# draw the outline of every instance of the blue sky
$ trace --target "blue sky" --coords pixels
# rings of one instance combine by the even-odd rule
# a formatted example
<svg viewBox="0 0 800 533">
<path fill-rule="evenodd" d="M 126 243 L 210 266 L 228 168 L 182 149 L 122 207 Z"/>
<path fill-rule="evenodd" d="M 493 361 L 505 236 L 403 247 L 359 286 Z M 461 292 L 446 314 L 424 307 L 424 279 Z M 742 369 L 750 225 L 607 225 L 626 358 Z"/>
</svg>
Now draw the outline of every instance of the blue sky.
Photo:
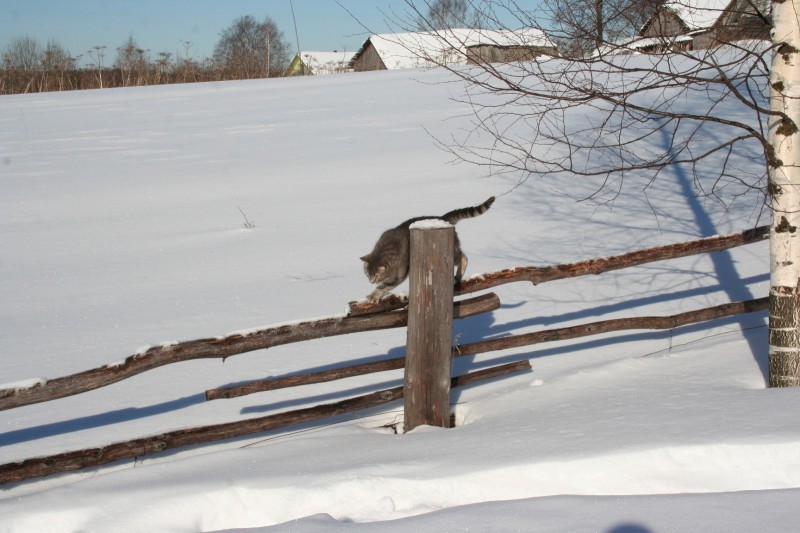
<svg viewBox="0 0 800 533">
<path fill-rule="evenodd" d="M 87 51 L 98 45 L 106 45 L 105 65 L 112 64 L 116 55 L 115 49 L 124 44 L 130 35 L 155 58 L 160 51 L 185 56 L 185 47 L 180 41 L 190 41 L 189 55 L 197 60 L 210 56 L 221 32 L 240 16 L 251 15 L 261 21 L 266 15 L 274 20 L 292 46 L 292 53 L 297 49 L 290 0 L 135 0 L 125 1 L 103 0 L 0 0 L 0 51 L 4 50 L 12 39 L 24 36 L 33 37 L 43 45 L 50 39 L 56 40 L 74 56 L 88 56 Z M 301 48 L 308 50 L 356 50 L 368 35 L 363 27 L 349 14 L 348 10 L 375 33 L 390 31 L 385 15 L 394 11 L 402 16 L 408 10 L 404 0 L 382 0 L 374 1 L 338 0 L 293 0 Z"/>
</svg>

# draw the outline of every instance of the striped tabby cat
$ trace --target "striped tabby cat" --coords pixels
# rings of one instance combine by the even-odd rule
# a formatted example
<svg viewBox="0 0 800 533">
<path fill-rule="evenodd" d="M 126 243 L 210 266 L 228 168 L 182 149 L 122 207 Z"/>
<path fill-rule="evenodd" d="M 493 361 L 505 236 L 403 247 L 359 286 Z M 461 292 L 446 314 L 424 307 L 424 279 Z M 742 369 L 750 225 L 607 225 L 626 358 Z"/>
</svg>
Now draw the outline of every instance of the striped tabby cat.
<svg viewBox="0 0 800 533">
<path fill-rule="evenodd" d="M 370 253 L 360 258 L 363 262 L 364 271 L 370 282 L 378 285 L 366 298 L 371 302 L 376 302 L 407 278 L 410 260 L 410 226 L 416 222 L 429 219 L 439 219 L 454 225 L 460 220 L 478 216 L 487 211 L 496 199 L 491 197 L 483 203 L 477 206 L 453 210 L 441 216 L 429 216 L 417 217 L 407 220 L 396 227 L 385 231 L 380 237 Z M 467 256 L 462 252 L 457 233 L 454 240 L 454 264 L 456 268 L 455 281 L 457 285 L 462 278 L 467 266 Z"/>
</svg>

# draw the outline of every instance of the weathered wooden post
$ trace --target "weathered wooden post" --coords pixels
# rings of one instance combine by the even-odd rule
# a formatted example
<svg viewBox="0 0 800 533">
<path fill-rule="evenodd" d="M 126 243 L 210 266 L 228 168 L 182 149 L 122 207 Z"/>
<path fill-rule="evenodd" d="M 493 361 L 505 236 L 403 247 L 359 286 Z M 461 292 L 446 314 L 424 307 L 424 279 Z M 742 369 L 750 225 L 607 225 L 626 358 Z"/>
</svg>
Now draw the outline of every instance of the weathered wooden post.
<svg viewBox="0 0 800 533">
<path fill-rule="evenodd" d="M 408 326 L 404 386 L 405 431 L 409 431 L 419 425 L 450 427 L 450 414 L 451 354 L 453 311 L 453 254 L 455 230 L 451 224 L 440 220 L 425 220 L 411 225 L 410 252 Z"/>
</svg>

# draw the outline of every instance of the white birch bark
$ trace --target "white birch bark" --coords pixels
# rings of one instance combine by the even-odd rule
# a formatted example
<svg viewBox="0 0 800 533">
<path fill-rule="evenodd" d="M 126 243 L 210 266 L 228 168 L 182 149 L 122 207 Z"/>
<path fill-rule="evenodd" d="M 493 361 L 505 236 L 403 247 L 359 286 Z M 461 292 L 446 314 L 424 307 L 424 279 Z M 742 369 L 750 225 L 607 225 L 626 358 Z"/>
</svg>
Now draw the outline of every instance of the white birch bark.
<svg viewBox="0 0 800 533">
<path fill-rule="evenodd" d="M 800 277 L 800 137 L 797 130 L 800 123 L 800 28 L 798 22 L 800 15 L 800 0 L 773 1 L 773 25 L 772 38 L 776 48 L 772 63 L 770 82 L 771 88 L 771 109 L 782 114 L 771 118 L 769 133 L 769 142 L 774 151 L 770 158 L 770 176 L 769 191 L 772 203 L 772 220 L 770 238 L 770 260 L 771 274 L 769 332 L 769 385 L 773 387 L 800 386 L 800 296 L 798 292 Z"/>
</svg>

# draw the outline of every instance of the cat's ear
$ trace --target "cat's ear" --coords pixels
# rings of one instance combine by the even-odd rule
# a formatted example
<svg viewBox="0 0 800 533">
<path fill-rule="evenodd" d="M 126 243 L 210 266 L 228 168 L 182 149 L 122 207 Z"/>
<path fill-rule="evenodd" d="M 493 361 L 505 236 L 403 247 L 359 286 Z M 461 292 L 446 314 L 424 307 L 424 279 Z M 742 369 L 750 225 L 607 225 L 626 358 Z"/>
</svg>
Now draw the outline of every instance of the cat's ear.
<svg viewBox="0 0 800 533">
<path fill-rule="evenodd" d="M 359 258 L 364 262 L 369 263 L 370 258 L 370 254 L 368 254 Z"/>
</svg>

